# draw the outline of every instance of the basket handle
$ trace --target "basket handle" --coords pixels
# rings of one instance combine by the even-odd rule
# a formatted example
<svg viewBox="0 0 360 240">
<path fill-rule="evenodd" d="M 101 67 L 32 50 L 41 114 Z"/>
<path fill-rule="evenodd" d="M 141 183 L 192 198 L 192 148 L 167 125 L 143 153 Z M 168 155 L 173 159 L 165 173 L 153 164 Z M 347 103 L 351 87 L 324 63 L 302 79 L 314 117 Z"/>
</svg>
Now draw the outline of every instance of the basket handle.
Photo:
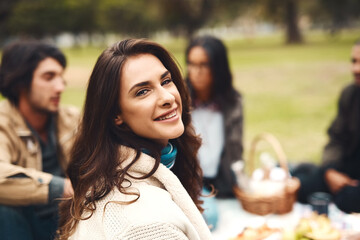
<svg viewBox="0 0 360 240">
<path fill-rule="evenodd" d="M 289 177 L 289 173 L 287 163 L 287 158 L 278 140 L 272 134 L 268 133 L 264 133 L 257 135 L 253 140 L 251 144 L 249 155 L 248 163 L 249 165 L 249 169 L 251 173 L 254 171 L 254 166 L 255 150 L 258 143 L 262 140 L 268 141 L 267 142 L 271 145 L 277 156 L 280 166 L 280 167 L 284 169 L 287 175 L 287 177 Z"/>
</svg>

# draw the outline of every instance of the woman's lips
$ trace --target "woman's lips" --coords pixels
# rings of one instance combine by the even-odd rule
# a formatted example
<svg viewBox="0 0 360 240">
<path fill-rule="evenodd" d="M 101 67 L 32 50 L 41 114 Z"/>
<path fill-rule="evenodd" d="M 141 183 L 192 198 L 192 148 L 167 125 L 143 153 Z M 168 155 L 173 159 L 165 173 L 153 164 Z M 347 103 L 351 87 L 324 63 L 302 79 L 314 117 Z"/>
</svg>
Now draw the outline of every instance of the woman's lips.
<svg viewBox="0 0 360 240">
<path fill-rule="evenodd" d="M 175 111 L 178 109 L 175 109 L 169 113 L 163 115 L 155 119 L 155 121 L 160 121 L 170 119 L 176 116 L 177 116 L 177 112 Z"/>
</svg>

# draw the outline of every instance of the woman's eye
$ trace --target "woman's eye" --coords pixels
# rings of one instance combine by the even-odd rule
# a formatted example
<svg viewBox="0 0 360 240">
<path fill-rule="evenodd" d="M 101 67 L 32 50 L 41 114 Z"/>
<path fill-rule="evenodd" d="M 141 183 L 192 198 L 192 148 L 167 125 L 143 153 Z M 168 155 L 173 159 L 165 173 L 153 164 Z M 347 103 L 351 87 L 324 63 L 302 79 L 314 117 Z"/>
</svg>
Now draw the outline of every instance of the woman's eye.
<svg viewBox="0 0 360 240">
<path fill-rule="evenodd" d="M 138 90 L 140 91 L 136 92 L 136 96 L 142 96 L 146 94 L 149 90 L 147 89 L 141 89 L 143 90 Z"/>
<path fill-rule="evenodd" d="M 168 84 L 172 82 L 172 79 L 168 78 L 169 79 L 165 79 L 162 83 L 162 85 L 164 85 Z"/>
</svg>

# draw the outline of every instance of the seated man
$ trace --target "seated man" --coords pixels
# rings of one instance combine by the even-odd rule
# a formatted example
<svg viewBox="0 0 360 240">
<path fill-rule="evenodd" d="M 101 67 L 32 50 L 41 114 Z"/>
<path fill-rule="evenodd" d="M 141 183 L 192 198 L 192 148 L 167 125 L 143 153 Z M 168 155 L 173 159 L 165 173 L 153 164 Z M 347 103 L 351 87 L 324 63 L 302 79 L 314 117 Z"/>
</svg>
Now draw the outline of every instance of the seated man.
<svg viewBox="0 0 360 240">
<path fill-rule="evenodd" d="M 300 165 L 292 174 L 301 180 L 301 187 L 299 193 L 299 202 L 307 202 L 308 197 L 311 193 L 319 191 L 332 193 L 333 201 L 338 208 L 346 212 L 360 212 L 360 140 L 360 40 L 353 45 L 351 58 L 352 62 L 352 71 L 354 76 L 355 82 L 344 88 L 341 94 L 339 102 L 337 115 L 330 127 L 328 131 L 329 141 L 324 150 L 322 167 L 317 167 L 304 164 Z"/>
<path fill-rule="evenodd" d="M 7 46 L 3 51 L 2 59 L 0 67 L 0 93 L 7 99 L 0 102 L 0 239 L 37 239 L 53 239 L 57 228 L 57 199 L 63 197 L 70 197 L 73 193 L 71 182 L 64 174 L 73 135 L 78 123 L 79 111 L 75 108 L 63 108 L 59 106 L 60 98 L 66 86 L 63 76 L 66 60 L 64 54 L 57 48 L 50 45 L 38 42 L 17 42 Z"/>
</svg>

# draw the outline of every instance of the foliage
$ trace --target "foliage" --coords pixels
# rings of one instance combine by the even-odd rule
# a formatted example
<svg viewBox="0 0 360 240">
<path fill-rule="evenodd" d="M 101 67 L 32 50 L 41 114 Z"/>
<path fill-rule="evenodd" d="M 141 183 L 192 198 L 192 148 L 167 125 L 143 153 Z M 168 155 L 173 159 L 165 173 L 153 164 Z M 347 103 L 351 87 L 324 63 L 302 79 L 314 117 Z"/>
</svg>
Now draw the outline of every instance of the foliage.
<svg viewBox="0 0 360 240">
<path fill-rule="evenodd" d="M 41 38 L 55 35 L 65 31 L 68 31 L 77 34 L 81 32 L 91 32 L 98 29 L 96 22 L 95 10 L 97 7 L 97 0 L 52 0 L 50 5 L 48 0 L 17 0 L 11 5 L 6 6 L 10 9 L 4 21 L 2 22 L 4 31 L 9 35 L 16 36 Z"/>
<path fill-rule="evenodd" d="M 159 6 L 161 6 L 162 10 L 165 14 L 162 15 L 162 22 L 164 22 L 164 27 L 167 29 L 171 29 L 175 34 L 180 35 L 182 32 L 184 36 L 190 37 L 194 32 L 196 30 L 205 24 L 211 15 L 214 10 L 214 0 L 200 0 L 196 1 L 192 0 L 173 0 L 169 1 L 163 0 L 157 0 Z"/>
<path fill-rule="evenodd" d="M 145 0 L 139 0 L 135 1 L 131 0 L 124 0 L 120 1 L 114 0 L 102 0 L 98 12 L 99 22 L 102 27 L 102 31 L 107 31 L 121 33 L 128 35 L 139 35 L 146 36 L 150 33 L 156 30 L 160 27 L 158 19 L 159 12 L 156 6 L 152 0 L 147 1 Z"/>
<path fill-rule="evenodd" d="M 298 27 L 299 18 L 298 20 L 299 10 L 299 4 L 302 1 L 294 0 L 256 0 L 256 5 L 260 10 L 262 14 L 263 18 L 267 19 L 275 23 L 282 25 L 286 30 L 286 42 L 291 44 L 296 43 L 302 43 L 303 41 L 299 26 Z"/>
<path fill-rule="evenodd" d="M 9 18 L 7 27 L 10 34 L 19 34 L 27 36 L 45 37 L 47 35 L 53 35 L 58 33 L 62 30 L 58 23 L 57 25 L 58 19 L 63 19 L 66 15 L 66 11 L 64 1 L 60 0 L 54 0 L 51 5 L 47 4 L 47 0 L 30 0 L 28 1 L 18 1 L 18 3 L 15 7 L 13 12 Z"/>
<path fill-rule="evenodd" d="M 253 14 L 253 18 L 275 24 L 286 30 L 286 43 L 297 43 L 302 42 L 301 29 L 298 25 L 301 16 L 306 16 L 318 26 L 327 26 L 334 32 L 344 27 L 349 27 L 353 23 L 360 20 L 359 14 L 360 6 L 360 1 L 356 0 L 252 0 L 240 0 L 236 1 L 230 0 L 51 0 L 0 0 L 0 40 L 11 40 L 11 37 L 29 37 L 36 38 L 53 37 L 60 33 L 69 32 L 77 36 L 83 33 L 91 34 L 96 33 L 101 35 L 109 32 L 127 36 L 150 37 L 152 33 L 166 31 L 176 36 L 191 37 L 199 28 L 234 24 L 242 16 L 247 16 Z"/>
<path fill-rule="evenodd" d="M 351 23 L 359 20 L 360 1 L 356 0 L 344 0 L 340 1 L 336 0 L 318 0 L 319 4 L 312 9 L 311 15 L 315 21 L 319 24 L 323 23 L 329 29 L 334 33 L 338 32 L 341 28 L 351 27 Z"/>
</svg>

